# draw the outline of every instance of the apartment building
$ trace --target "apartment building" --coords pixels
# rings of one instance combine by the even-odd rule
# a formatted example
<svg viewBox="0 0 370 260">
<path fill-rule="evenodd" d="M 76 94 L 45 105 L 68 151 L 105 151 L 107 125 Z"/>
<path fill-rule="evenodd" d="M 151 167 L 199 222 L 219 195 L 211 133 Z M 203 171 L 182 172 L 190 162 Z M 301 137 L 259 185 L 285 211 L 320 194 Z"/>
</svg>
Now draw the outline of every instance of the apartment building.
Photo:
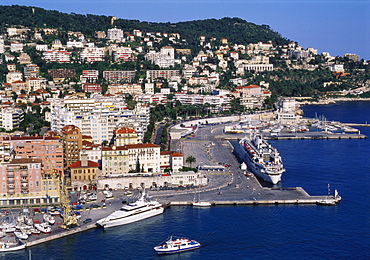
<svg viewBox="0 0 370 260">
<path fill-rule="evenodd" d="M 20 94 L 22 89 L 26 91 L 28 91 L 27 84 L 25 81 L 19 80 L 17 81 L 15 81 L 11 83 L 11 85 L 12 91 L 17 92 L 15 93 Z"/>
<path fill-rule="evenodd" d="M 116 129 L 115 129 L 113 133 L 114 133 L 113 137 L 114 141 L 114 144 L 117 146 L 122 146 L 130 144 L 137 144 L 142 142 L 141 138 L 140 137 L 137 132 L 133 129 L 128 127 L 121 127 Z"/>
<path fill-rule="evenodd" d="M 160 172 L 160 146 L 155 144 L 149 144 L 132 144 L 124 146 L 128 149 L 128 166 L 130 170 L 135 170 L 139 165 L 140 172 L 149 173 L 155 173 Z"/>
<path fill-rule="evenodd" d="M 97 70 L 84 70 L 83 69 L 82 74 L 80 77 L 81 82 L 84 83 L 86 82 L 93 83 L 97 81 L 99 76 L 99 71 Z"/>
<path fill-rule="evenodd" d="M 164 78 L 168 80 L 172 78 L 170 77 L 176 77 L 180 76 L 180 71 L 178 70 L 147 70 L 146 74 L 146 78 L 149 79 L 151 79 Z"/>
<path fill-rule="evenodd" d="M 72 78 L 76 76 L 76 72 L 75 69 L 50 69 L 49 68 L 48 73 L 53 79 L 56 78 Z"/>
<path fill-rule="evenodd" d="M 40 70 L 39 66 L 38 66 L 34 64 L 29 64 L 24 67 L 24 76 L 26 79 L 29 78 L 33 77 L 36 78 L 39 76 Z"/>
<path fill-rule="evenodd" d="M 1 109 L 1 116 L 0 114 L 1 125 L 0 127 L 5 129 L 6 130 L 11 130 L 15 129 L 19 127 L 21 122 L 22 122 L 24 117 L 24 113 L 22 109 L 18 108 L 8 107 Z"/>
<path fill-rule="evenodd" d="M 42 204 L 50 204 L 59 202 L 59 186 L 58 179 L 50 177 L 43 176 L 42 167 L 42 159 L 25 158 L 20 159 L 13 159 L 9 162 L 0 165 L 0 173 L 2 176 L 0 179 L 0 206 L 16 206 Z"/>
<path fill-rule="evenodd" d="M 26 53 L 21 53 L 19 57 L 18 58 L 18 62 L 21 64 L 29 64 L 31 63 L 31 59 L 29 55 Z"/>
<path fill-rule="evenodd" d="M 112 146 L 110 147 L 102 147 L 102 171 L 101 175 L 107 177 L 113 177 L 122 176 L 127 173 L 128 173 L 129 169 L 128 162 L 128 149 L 124 146 Z"/>
<path fill-rule="evenodd" d="M 51 174 L 56 171 L 60 173 L 61 176 L 64 176 L 63 161 L 63 144 L 59 137 L 45 136 L 28 136 L 16 137 L 0 137 L 0 146 L 7 147 L 9 148 L 9 155 L 16 159 L 27 158 L 42 159 L 43 170 L 45 174 Z"/>
<path fill-rule="evenodd" d="M 68 63 L 70 62 L 71 52 L 70 52 L 63 50 L 48 50 L 43 53 L 43 58 L 48 62 L 55 62 Z"/>
<path fill-rule="evenodd" d="M 82 88 L 84 92 L 97 93 L 101 93 L 102 91 L 102 86 L 100 84 L 88 83 L 84 83 L 82 87 Z"/>
<path fill-rule="evenodd" d="M 149 123 L 149 107 L 145 106 L 143 107 L 139 103 L 134 110 L 127 109 L 126 103 L 121 97 L 115 96 L 107 96 L 95 95 L 89 99 L 80 99 L 76 98 L 66 99 L 49 99 L 51 112 L 50 113 L 51 129 L 54 131 L 58 131 L 67 125 L 71 124 L 79 127 L 83 134 L 92 136 L 94 142 L 99 144 L 106 140 L 109 141 L 113 138 L 113 131 L 121 124 L 131 124 L 142 139 Z"/>
<path fill-rule="evenodd" d="M 89 48 L 84 48 L 80 53 L 80 60 L 83 62 L 95 62 L 104 61 L 105 59 L 105 50 L 104 48 L 92 47 L 87 47 Z"/>
<path fill-rule="evenodd" d="M 108 87 L 107 93 L 111 94 L 115 95 L 113 94 L 121 93 L 135 95 L 139 95 L 143 93 L 141 84 L 133 83 L 124 83 L 122 84 L 109 84 Z"/>
<path fill-rule="evenodd" d="M 19 42 L 11 42 L 10 47 L 10 51 L 13 52 L 19 52 L 23 51 L 23 43 Z"/>
<path fill-rule="evenodd" d="M 65 168 L 68 168 L 71 164 L 80 160 L 80 151 L 82 148 L 82 134 L 80 128 L 74 125 L 67 125 L 61 129 L 60 137 L 63 143 L 64 165 Z"/>
<path fill-rule="evenodd" d="M 87 158 L 87 154 L 82 154 L 81 156 L 81 160 L 76 162 L 72 163 L 69 167 L 71 171 L 71 185 L 73 190 L 89 190 L 94 189 L 95 186 L 96 188 L 98 173 L 99 175 L 99 163 L 92 161 L 88 160 Z"/>
<path fill-rule="evenodd" d="M 19 71 L 11 71 L 7 73 L 6 78 L 6 82 L 11 84 L 12 83 L 16 81 L 23 81 L 23 74 Z"/>
<path fill-rule="evenodd" d="M 136 58 L 133 51 L 130 47 L 116 47 L 113 51 L 113 60 L 116 61 L 121 61 L 125 62 L 135 60 Z"/>
<path fill-rule="evenodd" d="M 117 83 L 128 82 L 132 82 L 134 79 L 136 75 L 136 71 L 103 71 L 103 78 L 106 80 L 110 83 Z"/>
<path fill-rule="evenodd" d="M 164 172 L 166 168 L 171 170 L 171 172 L 179 172 L 179 170 L 184 164 L 183 155 L 177 152 L 171 151 L 161 151 L 160 154 L 160 166 L 161 172 Z"/>
</svg>

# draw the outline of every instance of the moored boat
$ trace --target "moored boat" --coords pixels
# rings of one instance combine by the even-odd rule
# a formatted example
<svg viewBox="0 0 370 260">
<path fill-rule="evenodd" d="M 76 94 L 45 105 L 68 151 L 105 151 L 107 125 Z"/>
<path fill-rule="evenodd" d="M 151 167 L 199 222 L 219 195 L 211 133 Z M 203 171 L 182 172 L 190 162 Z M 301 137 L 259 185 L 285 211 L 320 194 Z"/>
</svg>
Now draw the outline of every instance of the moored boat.
<svg viewBox="0 0 370 260">
<path fill-rule="evenodd" d="M 43 220 L 51 225 L 55 224 L 55 218 L 49 214 L 45 213 L 43 215 Z"/>
<path fill-rule="evenodd" d="M 25 233 L 21 231 L 14 231 L 14 235 L 18 238 L 20 239 L 27 240 L 29 236 Z"/>
<path fill-rule="evenodd" d="M 250 171 L 256 175 L 264 180 L 269 182 L 273 184 L 277 184 L 281 179 L 282 175 L 285 171 L 281 157 L 277 149 L 272 147 L 267 141 L 263 139 L 261 135 L 257 134 L 252 134 L 251 138 L 244 138 L 239 142 L 244 152 L 244 157 Z"/>
<path fill-rule="evenodd" d="M 44 222 L 45 223 L 38 224 L 34 224 L 35 228 L 38 230 L 43 233 L 50 233 L 51 231 L 51 227 L 48 223 Z"/>
<path fill-rule="evenodd" d="M 97 221 L 96 225 L 106 228 L 122 225 L 128 224 L 162 214 L 164 211 L 163 205 L 156 201 L 145 201 L 145 190 L 143 190 L 142 194 L 139 200 L 134 203 L 128 204 L 124 206 L 119 210 L 114 212 L 108 216 Z"/>
<path fill-rule="evenodd" d="M 17 242 L 19 243 L 13 242 L 0 242 L 0 252 L 7 252 L 20 250 L 25 249 L 26 245 L 25 243 Z"/>
<path fill-rule="evenodd" d="M 212 206 L 211 202 L 201 201 L 196 201 L 191 204 L 195 207 L 208 207 Z"/>
<path fill-rule="evenodd" d="M 199 248 L 201 246 L 200 243 L 194 240 L 191 240 L 187 238 L 174 238 L 171 236 L 164 244 L 154 247 L 154 250 L 159 254 L 168 254 L 177 253 L 185 251 L 192 250 Z"/>
</svg>

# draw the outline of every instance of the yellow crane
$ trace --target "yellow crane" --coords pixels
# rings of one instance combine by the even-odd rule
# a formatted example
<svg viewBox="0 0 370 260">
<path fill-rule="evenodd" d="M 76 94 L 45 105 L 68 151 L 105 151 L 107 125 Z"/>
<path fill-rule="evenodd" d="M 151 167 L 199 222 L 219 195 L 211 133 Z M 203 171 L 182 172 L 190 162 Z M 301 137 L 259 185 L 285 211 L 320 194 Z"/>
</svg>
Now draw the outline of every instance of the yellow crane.
<svg viewBox="0 0 370 260">
<path fill-rule="evenodd" d="M 63 224 L 59 227 L 66 229 L 68 229 L 73 226 L 79 226 L 77 218 L 72 209 L 71 202 L 70 203 L 67 187 L 64 182 L 61 175 L 60 171 L 56 170 L 57 169 L 52 169 L 51 174 L 47 172 L 43 177 L 45 179 L 52 179 L 56 185 L 58 189 L 59 193 L 60 205 L 63 211 Z M 51 164 L 51 160 L 47 157 L 46 158 L 47 162 L 50 166 Z M 50 167 L 48 168 L 51 169 Z"/>
</svg>

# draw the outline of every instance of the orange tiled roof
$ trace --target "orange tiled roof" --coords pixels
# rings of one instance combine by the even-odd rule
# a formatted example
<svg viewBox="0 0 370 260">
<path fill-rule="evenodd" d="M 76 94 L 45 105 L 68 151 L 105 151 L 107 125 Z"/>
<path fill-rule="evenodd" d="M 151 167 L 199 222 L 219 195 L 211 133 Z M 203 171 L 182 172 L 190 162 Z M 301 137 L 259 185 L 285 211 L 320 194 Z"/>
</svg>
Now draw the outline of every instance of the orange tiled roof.
<svg viewBox="0 0 370 260">
<path fill-rule="evenodd" d="M 132 133 L 137 133 L 134 129 L 126 127 L 120 127 L 122 128 L 114 129 L 114 133 L 117 134 Z"/>
<path fill-rule="evenodd" d="M 78 161 L 73 163 L 68 167 L 71 168 L 97 168 L 99 167 L 99 163 L 88 160 L 88 165 L 86 166 L 81 166 L 81 161 Z"/>
</svg>

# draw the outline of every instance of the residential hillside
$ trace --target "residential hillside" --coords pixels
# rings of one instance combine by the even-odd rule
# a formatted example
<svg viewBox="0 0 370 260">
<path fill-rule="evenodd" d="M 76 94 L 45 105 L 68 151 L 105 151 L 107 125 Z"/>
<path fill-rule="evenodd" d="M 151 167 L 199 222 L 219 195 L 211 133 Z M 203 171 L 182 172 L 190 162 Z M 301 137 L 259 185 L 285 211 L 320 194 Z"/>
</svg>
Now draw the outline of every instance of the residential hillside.
<svg viewBox="0 0 370 260">
<path fill-rule="evenodd" d="M 129 31 L 136 29 L 146 32 L 156 32 L 179 33 L 183 38 L 187 39 L 189 45 L 197 45 L 199 41 L 199 36 L 202 35 L 208 38 L 212 37 L 219 38 L 227 38 L 231 43 L 244 44 L 254 43 L 259 41 L 266 42 L 271 40 L 274 45 L 281 45 L 286 44 L 290 41 L 284 38 L 278 33 L 271 30 L 268 25 L 258 25 L 251 23 L 239 18 L 224 18 L 220 19 L 211 19 L 173 23 L 156 23 L 144 21 L 120 19 L 115 20 L 114 25 L 124 30 Z M 72 13 L 68 14 L 52 10 L 47 10 L 40 8 L 14 5 L 12 6 L 0 6 L 0 24 L 1 30 L 14 25 L 21 25 L 32 29 L 37 28 L 58 28 L 66 31 L 79 31 L 87 35 L 94 35 L 95 31 L 105 31 L 111 27 L 111 16 L 93 15 L 90 14 L 84 15 Z"/>
</svg>

